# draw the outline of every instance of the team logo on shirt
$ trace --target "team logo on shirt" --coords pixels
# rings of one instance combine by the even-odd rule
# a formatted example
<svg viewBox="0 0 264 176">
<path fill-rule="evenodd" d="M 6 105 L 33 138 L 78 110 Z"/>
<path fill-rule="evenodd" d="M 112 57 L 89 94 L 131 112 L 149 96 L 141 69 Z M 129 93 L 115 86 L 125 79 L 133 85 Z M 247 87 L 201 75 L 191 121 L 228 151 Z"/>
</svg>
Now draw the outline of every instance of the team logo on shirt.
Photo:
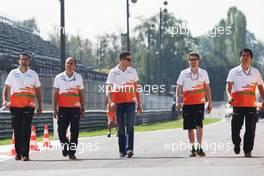
<svg viewBox="0 0 264 176">
<path fill-rule="evenodd" d="M 32 87 L 27 87 L 18 89 L 21 91 L 17 92 L 14 92 L 11 96 L 11 105 L 9 106 L 14 107 L 24 107 L 28 106 L 35 107 L 35 97 L 36 97 L 35 93 L 35 89 L 32 85 Z"/>
<path fill-rule="evenodd" d="M 64 107 L 79 107 L 80 105 L 80 87 L 78 86 L 74 86 L 76 87 L 72 87 L 65 90 L 67 91 L 61 93 L 60 95 L 59 93 L 59 97 L 58 102 L 59 102 L 59 106 Z"/>
<path fill-rule="evenodd" d="M 247 107 L 256 106 L 256 84 L 252 83 L 250 84 L 245 85 L 247 86 L 242 86 L 242 88 L 243 90 L 231 93 L 234 100 L 231 104 L 233 106 L 240 106 Z"/>
<path fill-rule="evenodd" d="M 234 75 L 238 76 L 242 76 L 242 72 L 240 71 L 234 73 L 236 74 Z"/>
<path fill-rule="evenodd" d="M 201 84 L 198 84 L 194 86 L 192 86 L 192 90 L 188 90 L 183 92 L 184 96 L 183 95 L 184 99 L 184 104 L 201 104 L 205 102 L 205 88 L 204 83 L 199 83 Z"/>
</svg>

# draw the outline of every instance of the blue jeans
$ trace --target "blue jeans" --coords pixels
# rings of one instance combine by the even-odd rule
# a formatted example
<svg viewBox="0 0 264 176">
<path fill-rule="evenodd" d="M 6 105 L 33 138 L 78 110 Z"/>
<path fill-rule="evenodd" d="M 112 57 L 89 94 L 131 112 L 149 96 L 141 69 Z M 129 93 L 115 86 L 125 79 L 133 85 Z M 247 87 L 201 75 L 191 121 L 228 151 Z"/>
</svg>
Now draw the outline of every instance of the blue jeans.
<svg viewBox="0 0 264 176">
<path fill-rule="evenodd" d="M 129 150 L 133 151 L 134 145 L 134 127 L 135 107 L 135 103 L 131 102 L 127 103 L 123 103 L 117 104 L 117 109 L 116 113 L 117 117 L 118 135 L 119 147 L 119 152 L 123 154 L 124 154 Z"/>
</svg>

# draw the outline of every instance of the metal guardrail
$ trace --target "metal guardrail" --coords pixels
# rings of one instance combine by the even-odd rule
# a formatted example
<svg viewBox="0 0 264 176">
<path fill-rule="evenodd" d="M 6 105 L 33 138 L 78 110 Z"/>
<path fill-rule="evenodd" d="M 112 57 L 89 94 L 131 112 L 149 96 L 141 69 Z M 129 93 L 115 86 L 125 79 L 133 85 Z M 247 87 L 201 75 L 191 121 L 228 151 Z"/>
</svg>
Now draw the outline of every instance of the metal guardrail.
<svg viewBox="0 0 264 176">
<path fill-rule="evenodd" d="M 80 124 L 80 131 L 89 131 L 108 128 L 107 127 L 107 121 L 106 112 L 102 110 L 87 110 L 86 113 L 85 117 L 81 119 Z M 143 113 L 138 115 L 139 114 L 136 115 L 135 120 L 135 125 L 143 124 L 149 124 L 159 122 L 168 121 L 176 119 L 176 116 L 173 115 L 171 111 L 167 110 L 168 111 L 162 110 L 149 110 L 147 111 L 143 111 Z M 37 137 L 43 135 L 44 126 L 46 123 L 49 127 L 49 131 L 53 133 L 53 122 L 52 113 L 50 112 L 44 112 L 41 116 L 37 117 L 34 117 L 33 120 L 32 125 L 36 126 Z M 11 119 L 10 114 L 7 110 L 6 112 L 1 112 L 0 115 L 0 139 L 9 138 L 13 137 L 12 136 Z"/>
<path fill-rule="evenodd" d="M 100 91 L 100 87 L 104 86 L 105 82 L 101 81 L 91 80 L 84 80 L 85 88 L 85 100 L 87 109 L 86 118 L 81 119 L 80 126 L 80 131 L 89 131 L 98 129 L 102 129 L 107 127 L 107 121 L 105 109 L 106 109 L 105 100 L 106 92 Z M 171 120 L 176 118 L 172 116 L 171 108 L 172 102 L 172 97 L 154 95 L 150 95 L 142 93 L 142 101 L 144 113 L 136 116 L 135 120 L 135 124 L 147 124 L 162 121 L 166 121 Z M 53 77 L 49 76 L 50 77 L 39 77 L 42 85 L 42 100 L 44 109 L 52 110 L 52 89 Z M 44 112 L 42 116 L 33 118 L 33 123 L 36 127 L 38 136 L 43 135 L 43 130 L 44 124 L 48 124 L 50 132 L 53 132 L 53 120 L 51 112 Z M 0 112 L 0 139 L 5 138 L 11 138 L 12 134 L 10 113 L 7 111 L 5 112 Z M 0 93 L 3 85 L 2 85 L 8 73 L 0 73 Z M 1 104 L 1 98 L 0 101 Z"/>
</svg>

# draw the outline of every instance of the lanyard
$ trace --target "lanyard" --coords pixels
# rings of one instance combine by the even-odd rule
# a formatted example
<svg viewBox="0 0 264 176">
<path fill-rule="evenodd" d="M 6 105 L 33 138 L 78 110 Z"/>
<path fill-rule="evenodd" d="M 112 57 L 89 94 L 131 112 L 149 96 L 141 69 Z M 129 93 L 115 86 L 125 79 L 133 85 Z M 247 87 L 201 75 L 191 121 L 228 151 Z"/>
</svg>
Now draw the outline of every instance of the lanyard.
<svg viewBox="0 0 264 176">
<path fill-rule="evenodd" d="M 243 67 L 242 70 L 246 76 L 249 76 L 251 71 L 251 67 L 250 66 L 248 73 L 245 71 L 244 71 Z"/>
<path fill-rule="evenodd" d="M 69 80 L 68 81 L 65 77 L 65 75 L 62 75 L 62 80 L 64 80 L 66 82 L 76 81 L 75 74 L 73 74 L 73 78 Z"/>
<path fill-rule="evenodd" d="M 195 75 L 198 75 L 194 78 L 192 77 L 193 73 L 191 72 L 190 71 L 190 76 L 191 80 L 198 80 L 199 76 L 199 72 L 197 72 L 197 74 Z"/>
</svg>

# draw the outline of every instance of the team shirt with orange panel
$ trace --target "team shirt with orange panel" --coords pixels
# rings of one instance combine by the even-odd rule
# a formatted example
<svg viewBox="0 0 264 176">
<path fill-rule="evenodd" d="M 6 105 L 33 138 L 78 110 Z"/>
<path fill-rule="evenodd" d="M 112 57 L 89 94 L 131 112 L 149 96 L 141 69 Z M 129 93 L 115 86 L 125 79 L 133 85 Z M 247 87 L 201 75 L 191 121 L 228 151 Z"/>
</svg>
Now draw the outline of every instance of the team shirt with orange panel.
<svg viewBox="0 0 264 176">
<path fill-rule="evenodd" d="M 256 97 L 256 90 L 257 86 L 262 84 L 263 82 L 262 77 L 260 73 L 257 69 L 253 67 L 249 67 L 245 72 L 240 64 L 239 66 L 232 68 L 229 73 L 226 81 L 229 82 L 233 83 L 231 95 L 233 99 L 232 103 L 230 104 L 234 107 L 255 107 L 257 106 Z"/>
<path fill-rule="evenodd" d="M 109 104 L 108 102 L 106 106 L 106 110 L 108 121 L 109 122 L 116 122 L 116 111 L 114 110 L 110 110 L 109 108 Z M 106 96 L 109 96 L 107 95 L 111 92 L 106 91 Z"/>
<path fill-rule="evenodd" d="M 106 84 L 114 86 L 113 87 L 113 89 L 111 91 L 112 97 L 112 101 L 117 104 L 120 103 L 132 102 L 136 102 L 136 91 L 137 87 L 136 86 L 136 82 L 139 80 L 137 72 L 135 69 L 129 66 L 125 71 L 123 71 L 117 66 L 110 70 L 106 83 Z"/>
<path fill-rule="evenodd" d="M 116 122 L 116 111 L 110 110 L 109 109 L 107 104 L 107 111 L 106 109 L 108 121 L 111 122 Z"/>
<path fill-rule="evenodd" d="M 116 122 L 116 112 L 115 111 L 111 111 L 107 110 L 107 114 L 108 122 Z"/>
<path fill-rule="evenodd" d="M 177 81 L 177 85 L 179 85 L 183 87 L 183 104 L 186 105 L 204 104 L 205 102 L 205 84 L 209 84 L 209 78 L 206 70 L 199 68 L 198 67 L 198 72 L 195 74 L 192 73 L 190 68 L 187 68 L 181 72 L 179 77 Z"/>
<path fill-rule="evenodd" d="M 59 73 L 61 74 L 56 75 L 54 82 L 54 88 L 58 88 L 59 90 L 58 102 L 57 102 L 59 107 L 77 107 L 79 108 L 81 106 L 80 101 L 80 90 L 84 89 L 84 87 L 83 80 L 81 75 L 75 72 L 73 74 L 70 78 L 66 74 L 66 72 Z"/>
<path fill-rule="evenodd" d="M 36 104 L 35 105 L 36 95 L 35 88 L 37 88 L 41 86 L 38 75 L 34 70 L 28 69 L 25 73 L 21 72 L 19 68 L 15 69 L 13 69 L 9 74 L 5 82 L 5 84 L 11 87 L 10 107 L 20 108 L 29 107 L 35 108 Z"/>
</svg>

